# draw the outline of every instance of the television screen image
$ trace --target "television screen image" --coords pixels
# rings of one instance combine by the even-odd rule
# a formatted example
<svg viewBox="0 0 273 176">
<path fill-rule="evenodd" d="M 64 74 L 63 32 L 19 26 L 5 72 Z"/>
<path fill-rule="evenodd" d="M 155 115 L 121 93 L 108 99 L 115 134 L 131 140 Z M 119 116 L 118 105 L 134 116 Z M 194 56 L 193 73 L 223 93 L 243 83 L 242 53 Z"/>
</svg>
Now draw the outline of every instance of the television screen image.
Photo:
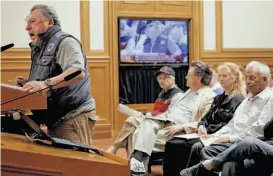
<svg viewBox="0 0 273 176">
<path fill-rule="evenodd" d="M 162 20 L 156 19 L 152 20 L 132 19 L 119 18 L 119 47 L 120 63 L 150 63 L 154 64 L 161 63 L 188 63 L 189 52 L 188 41 L 188 20 Z"/>
</svg>

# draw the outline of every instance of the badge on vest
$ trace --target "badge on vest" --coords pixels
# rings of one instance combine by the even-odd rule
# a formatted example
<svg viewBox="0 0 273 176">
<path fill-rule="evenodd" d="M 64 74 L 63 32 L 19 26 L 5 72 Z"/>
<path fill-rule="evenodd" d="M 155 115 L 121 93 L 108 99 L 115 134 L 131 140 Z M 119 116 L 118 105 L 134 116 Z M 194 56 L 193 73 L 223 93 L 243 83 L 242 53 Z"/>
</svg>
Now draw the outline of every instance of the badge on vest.
<svg viewBox="0 0 273 176">
<path fill-rule="evenodd" d="M 47 47 L 47 52 L 50 52 L 54 47 L 54 43 L 50 43 Z"/>
</svg>

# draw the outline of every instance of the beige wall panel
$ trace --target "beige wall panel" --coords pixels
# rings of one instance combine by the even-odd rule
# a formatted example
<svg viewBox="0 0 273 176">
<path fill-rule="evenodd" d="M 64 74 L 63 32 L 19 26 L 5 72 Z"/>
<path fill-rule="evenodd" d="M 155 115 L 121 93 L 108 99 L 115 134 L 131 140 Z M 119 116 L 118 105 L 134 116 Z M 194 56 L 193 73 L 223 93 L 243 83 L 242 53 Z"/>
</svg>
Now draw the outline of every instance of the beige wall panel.
<svg viewBox="0 0 273 176">
<path fill-rule="evenodd" d="M 192 14 L 192 1 L 158 1 L 157 4 L 157 10 L 158 12 L 167 13 L 186 15 L 188 16 Z M 183 17 L 182 15 L 181 17 Z"/>
<path fill-rule="evenodd" d="M 124 0 L 122 1 L 115 1 L 117 9 L 116 7 L 117 12 L 123 12 L 121 13 L 132 12 L 154 12 L 156 9 L 156 5 L 154 1 L 138 1 Z"/>
<path fill-rule="evenodd" d="M 97 113 L 100 117 L 101 121 L 97 123 L 110 123 L 110 111 L 109 107 L 111 106 L 109 101 L 110 97 L 110 91 L 109 64 L 108 60 L 104 62 L 88 61 L 88 70 L 90 74 L 91 80 L 91 93 L 94 98 L 95 98 L 96 104 L 96 109 Z"/>
</svg>

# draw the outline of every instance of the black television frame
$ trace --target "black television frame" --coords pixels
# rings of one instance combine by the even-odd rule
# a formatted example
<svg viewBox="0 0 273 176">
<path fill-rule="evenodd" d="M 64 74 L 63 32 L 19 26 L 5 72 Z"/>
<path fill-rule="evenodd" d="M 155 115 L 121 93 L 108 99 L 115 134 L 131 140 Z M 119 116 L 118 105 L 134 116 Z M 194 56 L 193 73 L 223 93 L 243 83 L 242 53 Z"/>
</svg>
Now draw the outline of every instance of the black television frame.
<svg viewBox="0 0 273 176">
<path fill-rule="evenodd" d="M 118 64 L 120 67 L 133 66 L 140 66 L 138 67 L 149 66 L 155 67 L 164 66 L 171 66 L 169 67 L 175 68 L 183 66 L 189 66 L 190 60 L 190 38 L 190 29 L 189 31 L 190 23 L 191 19 L 179 18 L 154 18 L 136 17 L 119 17 L 117 18 L 118 34 Z M 188 43 L 187 47 L 188 51 L 188 62 L 186 63 L 134 63 L 136 62 L 132 63 L 128 62 L 128 63 L 121 62 L 120 47 L 120 20 L 122 20 L 123 19 L 142 20 L 156 20 L 175 21 L 187 21 L 187 39 Z"/>
</svg>

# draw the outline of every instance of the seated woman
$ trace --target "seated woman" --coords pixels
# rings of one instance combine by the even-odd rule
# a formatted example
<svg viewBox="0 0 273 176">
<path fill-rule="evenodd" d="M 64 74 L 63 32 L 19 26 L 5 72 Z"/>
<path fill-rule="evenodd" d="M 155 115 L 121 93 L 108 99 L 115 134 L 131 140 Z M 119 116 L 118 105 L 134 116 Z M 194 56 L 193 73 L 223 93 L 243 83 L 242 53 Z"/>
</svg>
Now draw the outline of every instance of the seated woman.
<svg viewBox="0 0 273 176">
<path fill-rule="evenodd" d="M 219 79 L 220 84 L 224 89 L 224 93 L 216 96 L 209 111 L 201 120 L 196 127 L 196 132 L 201 135 L 204 134 L 211 134 L 215 132 L 228 123 L 232 118 L 235 111 L 240 104 L 243 100 L 246 93 L 244 88 L 244 84 L 243 77 L 242 73 L 237 65 L 233 63 L 224 63 L 218 67 Z M 163 166 L 164 175 L 169 176 L 169 175 L 173 176 L 180 175 L 180 171 L 185 168 L 186 168 L 192 145 L 201 140 L 199 139 L 190 139 L 174 138 L 167 142 L 165 148 L 165 153 L 164 157 Z M 166 130 L 166 133 L 173 136 L 175 134 L 181 132 L 181 126 L 177 125 Z"/>
</svg>

